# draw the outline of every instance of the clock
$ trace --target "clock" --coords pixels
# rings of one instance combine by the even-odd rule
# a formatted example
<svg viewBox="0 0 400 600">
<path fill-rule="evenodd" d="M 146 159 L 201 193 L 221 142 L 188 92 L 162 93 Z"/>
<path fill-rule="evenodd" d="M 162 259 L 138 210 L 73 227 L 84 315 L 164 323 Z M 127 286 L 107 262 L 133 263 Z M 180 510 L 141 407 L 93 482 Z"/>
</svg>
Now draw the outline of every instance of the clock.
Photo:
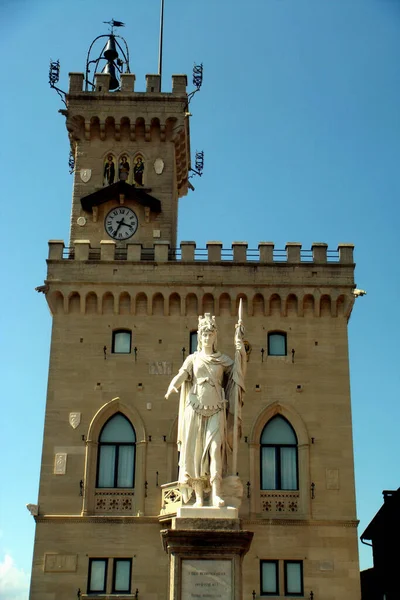
<svg viewBox="0 0 400 600">
<path fill-rule="evenodd" d="M 126 240 L 134 235 L 138 227 L 138 220 L 137 216 L 133 210 L 127 207 L 119 207 L 121 206 L 111 209 L 106 216 L 104 225 L 107 233 L 110 237 L 118 241 Z"/>
</svg>

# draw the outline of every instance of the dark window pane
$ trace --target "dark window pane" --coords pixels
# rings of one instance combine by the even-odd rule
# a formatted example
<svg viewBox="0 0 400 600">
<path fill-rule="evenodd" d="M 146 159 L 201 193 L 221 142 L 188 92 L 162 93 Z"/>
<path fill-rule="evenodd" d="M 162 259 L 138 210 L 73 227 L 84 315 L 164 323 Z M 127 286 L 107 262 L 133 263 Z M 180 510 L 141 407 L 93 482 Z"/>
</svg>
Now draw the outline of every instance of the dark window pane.
<svg viewBox="0 0 400 600">
<path fill-rule="evenodd" d="M 115 445 L 107 445 L 103 446 L 100 446 L 99 451 L 98 486 L 99 487 L 114 487 L 115 473 L 115 465 L 116 449 Z"/>
<path fill-rule="evenodd" d="M 197 332 L 191 332 L 190 335 L 190 354 L 193 354 L 196 350 L 197 352 Z"/>
<path fill-rule="evenodd" d="M 286 356 L 286 334 L 277 333 L 273 334 L 268 334 L 268 354 L 272 356 Z"/>
<path fill-rule="evenodd" d="M 303 593 L 302 576 L 302 562 L 285 562 L 285 578 L 286 584 L 285 595 L 300 595 Z"/>
<path fill-rule="evenodd" d="M 122 488 L 132 488 L 133 486 L 134 458 L 135 446 L 119 446 L 118 466 L 118 470 L 117 487 Z"/>
<path fill-rule="evenodd" d="M 125 592 L 130 593 L 131 565 L 131 560 L 123 559 L 115 559 L 114 564 L 115 571 L 114 576 L 114 592 Z"/>
<path fill-rule="evenodd" d="M 261 566 L 261 594 L 268 595 L 276 595 L 279 593 L 278 588 L 278 571 L 277 569 L 278 565 L 276 561 L 262 561 Z"/>
<path fill-rule="evenodd" d="M 263 447 L 261 450 L 261 489 L 266 490 L 272 490 L 276 489 L 276 452 L 275 448 L 267 447 Z"/>
<path fill-rule="evenodd" d="M 90 561 L 89 581 L 88 590 L 90 592 L 101 592 L 105 591 L 106 575 L 106 559 L 94 559 Z"/>
<path fill-rule="evenodd" d="M 264 428 L 262 433 L 261 440 L 262 444 L 280 444 L 291 445 L 289 444 L 297 445 L 297 439 L 294 431 L 290 424 L 282 416 L 276 416 L 270 420 Z"/>
<path fill-rule="evenodd" d="M 281 455 L 281 488 L 279 489 L 286 490 L 293 490 L 297 489 L 297 448 L 291 447 L 283 447 L 280 449 Z"/>
<path fill-rule="evenodd" d="M 131 353 L 131 332 L 127 331 L 121 331 L 119 332 L 114 332 L 113 341 L 113 353 Z"/>
<path fill-rule="evenodd" d="M 103 429 L 100 436 L 100 442 L 132 443 L 136 442 L 134 429 L 128 420 L 121 414 L 117 414 L 109 420 Z"/>
</svg>

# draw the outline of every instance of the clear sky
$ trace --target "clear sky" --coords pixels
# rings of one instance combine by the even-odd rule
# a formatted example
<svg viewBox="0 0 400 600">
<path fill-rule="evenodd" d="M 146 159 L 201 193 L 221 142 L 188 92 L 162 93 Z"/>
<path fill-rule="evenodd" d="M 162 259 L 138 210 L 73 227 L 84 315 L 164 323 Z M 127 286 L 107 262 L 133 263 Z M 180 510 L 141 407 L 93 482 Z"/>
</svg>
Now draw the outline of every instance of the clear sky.
<svg viewBox="0 0 400 600">
<path fill-rule="evenodd" d="M 171 73 L 191 73 L 194 62 L 204 62 L 204 85 L 191 104 L 192 155 L 197 148 L 206 151 L 204 176 L 193 181 L 196 191 L 180 201 L 179 240 L 196 240 L 199 248 L 208 240 L 221 239 L 228 247 L 233 240 L 247 240 L 251 249 L 261 241 L 274 241 L 277 248 L 284 248 L 287 241 L 300 241 L 306 249 L 315 241 L 324 241 L 334 250 L 341 241 L 356 244 L 356 284 L 369 293 L 356 301 L 349 327 L 357 500 L 361 534 L 382 503 L 381 490 L 399 487 L 400 421 L 398 347 L 400 333 L 397 301 L 400 295 L 398 247 L 400 173 L 400 1 L 391 0 L 166 0 L 164 71 L 164 91 L 170 90 Z M 159 0 L 132 1 L 112 5 L 102 0 L 2 0 L 0 45 L 3 71 L 1 97 L 2 232 L 1 357 L 3 392 L 1 423 L 1 447 L 0 599 L 27 600 L 35 524 L 24 504 L 37 501 L 51 322 L 45 299 L 33 290 L 45 279 L 48 239 L 68 239 L 72 178 L 68 172 L 68 140 L 58 96 L 47 85 L 49 58 L 61 59 L 61 88 L 67 89 L 68 71 L 84 71 L 87 50 L 94 37 L 108 30 L 101 22 L 113 18 L 127 22 L 122 33 L 128 41 L 138 90 L 144 89 L 144 75 L 157 71 Z M 361 568 L 372 565 L 371 550 L 360 546 Z"/>
</svg>

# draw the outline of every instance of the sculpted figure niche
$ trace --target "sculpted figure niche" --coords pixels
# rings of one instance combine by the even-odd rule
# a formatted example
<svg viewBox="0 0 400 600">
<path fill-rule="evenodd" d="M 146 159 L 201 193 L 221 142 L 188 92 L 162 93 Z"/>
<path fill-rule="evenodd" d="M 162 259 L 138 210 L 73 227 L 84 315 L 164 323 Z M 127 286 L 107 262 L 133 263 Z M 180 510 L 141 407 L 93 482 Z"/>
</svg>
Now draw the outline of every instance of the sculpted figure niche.
<svg viewBox="0 0 400 600">
<path fill-rule="evenodd" d="M 214 316 L 207 313 L 203 317 L 199 317 L 198 330 L 198 350 L 187 357 L 177 375 L 172 379 L 166 394 L 166 398 L 181 387 L 178 424 L 179 482 L 184 502 L 188 502 L 194 490 L 196 500 L 194 506 L 203 506 L 205 493 L 211 491 L 211 504 L 215 507 L 224 506 L 225 502 L 221 493 L 222 480 L 236 479 L 236 466 L 237 444 L 240 431 L 241 412 L 246 364 L 246 355 L 243 339 L 244 329 L 242 323 L 240 306 L 238 324 L 236 325 L 234 338 L 235 348 L 235 360 L 217 351 L 217 327 Z M 233 477 L 228 477 L 228 457 Z"/>
</svg>

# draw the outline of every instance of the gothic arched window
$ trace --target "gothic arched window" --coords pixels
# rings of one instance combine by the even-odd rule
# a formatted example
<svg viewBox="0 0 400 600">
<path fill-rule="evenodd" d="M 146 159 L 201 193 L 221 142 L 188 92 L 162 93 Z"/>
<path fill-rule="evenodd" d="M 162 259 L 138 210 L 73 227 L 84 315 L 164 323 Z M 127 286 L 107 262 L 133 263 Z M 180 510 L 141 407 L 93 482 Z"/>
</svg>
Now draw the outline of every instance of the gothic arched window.
<svg viewBox="0 0 400 600">
<path fill-rule="evenodd" d="M 134 488 L 135 461 L 135 446 L 136 438 L 135 431 L 128 419 L 119 412 L 107 421 L 102 430 L 99 437 L 97 479 L 97 488 Z"/>
<path fill-rule="evenodd" d="M 261 435 L 261 454 L 260 458 L 261 476 L 261 489 L 266 490 L 298 490 L 298 465 L 297 438 L 294 430 L 286 419 L 279 415 L 272 418 L 265 426 Z"/>
</svg>

